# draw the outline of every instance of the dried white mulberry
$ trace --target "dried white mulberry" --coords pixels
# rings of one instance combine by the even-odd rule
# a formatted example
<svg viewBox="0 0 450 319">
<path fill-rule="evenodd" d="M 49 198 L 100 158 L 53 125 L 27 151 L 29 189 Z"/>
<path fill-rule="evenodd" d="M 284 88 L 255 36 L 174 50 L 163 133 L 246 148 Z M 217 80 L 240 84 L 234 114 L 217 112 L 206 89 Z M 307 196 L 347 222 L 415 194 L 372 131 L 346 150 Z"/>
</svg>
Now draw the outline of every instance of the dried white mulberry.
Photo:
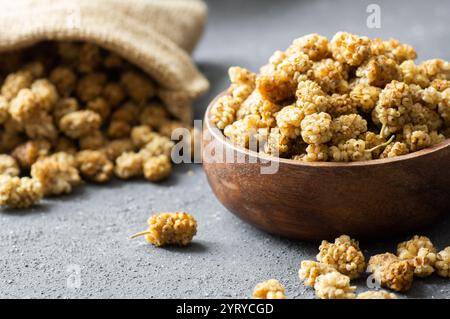
<svg viewBox="0 0 450 319">
<path fill-rule="evenodd" d="M 131 152 L 124 153 L 116 159 L 116 163 L 114 172 L 116 176 L 122 179 L 127 179 L 135 177 L 139 177 L 143 175 L 143 159 L 142 154 Z"/>
<path fill-rule="evenodd" d="M 293 159 L 297 159 L 308 162 L 322 162 L 327 161 L 328 157 L 329 149 L 327 145 L 323 144 L 310 144 L 305 148 L 306 153 L 295 158 Z"/>
<path fill-rule="evenodd" d="M 450 247 L 446 247 L 444 250 L 440 251 L 437 255 L 437 259 L 435 264 L 436 272 L 439 276 L 443 277 L 447 277 L 450 278 Z"/>
<path fill-rule="evenodd" d="M 382 87 L 394 80 L 401 81 L 401 73 L 400 69 L 398 65 L 394 60 L 382 55 L 380 56 L 376 56 L 372 58 L 362 65 L 356 70 L 356 75 L 359 79 L 360 83 L 371 85 L 371 86 Z"/>
<path fill-rule="evenodd" d="M 43 196 L 43 192 L 41 184 L 38 180 L 25 177 L 22 178 L 5 175 L 0 175 L 0 206 L 8 206 L 12 208 L 26 208 L 31 206 L 39 202 Z"/>
<path fill-rule="evenodd" d="M 151 80 L 147 77 L 137 72 L 133 71 L 130 71 L 123 74 L 121 78 L 121 83 L 125 90 L 134 102 L 141 104 L 146 102 L 147 100 L 155 95 L 155 86 Z"/>
<path fill-rule="evenodd" d="M 23 89 L 30 88 L 33 78 L 31 73 L 27 71 L 17 71 L 19 72 L 9 74 L 4 81 L 1 89 L 1 93 L 4 98 L 9 101 L 16 97 L 19 92 Z"/>
<path fill-rule="evenodd" d="M 146 179 L 152 182 L 158 182 L 163 180 L 167 178 L 170 174 L 172 170 L 172 166 L 170 158 L 166 155 L 162 154 L 163 155 L 159 155 L 144 159 L 143 173 Z"/>
<path fill-rule="evenodd" d="M 336 238 L 333 244 L 323 240 L 319 248 L 320 252 L 317 256 L 317 260 L 330 266 L 333 267 L 341 273 L 348 276 L 352 279 L 358 278 L 365 270 L 365 259 L 363 254 L 359 248 L 358 242 L 345 235 Z"/>
<path fill-rule="evenodd" d="M 301 261 L 301 266 L 299 270 L 299 278 L 305 283 L 303 284 L 310 287 L 314 287 L 317 278 L 322 275 L 331 272 L 337 272 L 336 268 L 333 267 L 325 263 L 308 260 Z"/>
<path fill-rule="evenodd" d="M 113 173 L 114 165 L 103 152 L 99 151 L 91 150 L 85 150 L 76 154 L 76 161 L 79 172 L 85 179 L 99 183 L 104 183 L 110 180 Z"/>
<path fill-rule="evenodd" d="M 131 131 L 131 139 L 135 147 L 140 148 L 149 143 L 154 139 L 158 137 L 158 134 L 152 131 L 152 130 L 149 126 L 145 125 L 140 125 L 142 126 L 135 126 Z"/>
<path fill-rule="evenodd" d="M 323 299 L 352 299 L 356 298 L 354 291 L 356 290 L 356 286 L 350 286 L 350 278 L 338 272 L 330 272 L 317 277 L 314 286 L 315 292 L 317 297 Z"/>
<path fill-rule="evenodd" d="M 409 152 L 408 146 L 404 143 L 400 142 L 396 142 L 386 146 L 386 147 L 382 153 L 381 152 L 380 158 L 390 158 L 408 154 Z"/>
<path fill-rule="evenodd" d="M 371 52 L 370 47 L 370 40 L 366 37 L 362 37 L 344 32 L 338 32 L 331 41 L 331 50 L 333 57 L 337 60 L 342 63 L 346 63 L 352 66 L 358 66 L 362 64 L 364 60 L 368 57 Z"/>
<path fill-rule="evenodd" d="M 21 168 L 26 169 L 30 169 L 32 165 L 41 157 L 48 155 L 52 146 L 48 141 L 44 140 L 30 140 L 18 146 L 13 150 L 11 154 L 17 161 Z"/>
<path fill-rule="evenodd" d="M 13 177 L 18 176 L 19 176 L 20 172 L 20 169 L 14 157 L 4 154 L 0 154 L 0 175 L 5 175 Z"/>
<path fill-rule="evenodd" d="M 332 120 L 331 116 L 327 113 L 321 112 L 322 113 L 308 115 L 302 120 L 301 125 L 301 133 L 302 137 L 306 143 L 311 144 L 322 144 L 326 143 L 330 141 L 332 137 Z"/>
<path fill-rule="evenodd" d="M 332 125 L 333 129 L 333 136 L 332 140 L 333 144 L 338 144 L 347 140 L 356 138 L 367 131 L 367 121 L 358 114 L 352 114 L 348 115 L 343 115 L 333 119 Z"/>
<path fill-rule="evenodd" d="M 395 294 L 388 292 L 384 290 L 380 290 L 376 291 L 368 291 L 361 293 L 358 294 L 356 299 L 397 299 L 397 297 Z"/>
<path fill-rule="evenodd" d="M 100 128 L 101 122 L 101 117 L 96 113 L 92 111 L 87 110 L 83 110 L 70 113 L 62 117 L 59 122 L 59 126 L 61 130 L 66 135 L 71 138 L 75 139 L 83 137 L 88 135 L 96 131 Z"/>
<path fill-rule="evenodd" d="M 328 38 L 317 34 L 309 34 L 294 40 L 291 46 L 289 47 L 288 52 L 292 52 L 298 50 L 308 55 L 309 58 L 314 61 L 318 61 L 326 58 L 331 55 Z"/>
<path fill-rule="evenodd" d="M 49 78 L 51 82 L 55 85 L 60 95 L 64 97 L 69 97 L 74 91 L 76 87 L 77 77 L 73 70 L 68 67 L 60 66 L 53 69 L 51 73 Z"/>
<path fill-rule="evenodd" d="M 331 146 L 329 149 L 329 157 L 331 161 L 342 162 L 347 162 L 369 160 L 373 157 L 370 151 L 366 149 L 366 145 L 364 140 L 358 139 L 351 139 L 343 143 L 341 143 L 336 146 Z"/>
<path fill-rule="evenodd" d="M 270 280 L 260 283 L 256 285 L 253 292 L 252 297 L 256 299 L 286 299 L 285 293 L 285 289 L 281 283 L 274 279 L 270 279 Z"/>
<path fill-rule="evenodd" d="M 287 106 L 282 109 L 278 112 L 276 116 L 276 120 L 277 124 L 280 129 L 281 133 L 286 136 L 293 139 L 300 135 L 301 131 L 301 123 L 305 116 L 305 115 L 301 108 L 296 107 L 295 105 L 290 105 L 292 106 Z"/>
<path fill-rule="evenodd" d="M 56 153 L 48 157 L 40 159 L 31 166 L 31 176 L 42 184 L 44 195 L 48 196 L 53 195 L 58 195 L 71 192 L 73 187 L 74 186 L 80 184 L 80 177 L 77 169 L 76 168 L 75 158 L 71 155 L 66 153 Z"/>
<path fill-rule="evenodd" d="M 375 107 L 378 100 L 381 89 L 376 87 L 365 84 L 358 84 L 351 90 L 350 95 L 353 101 L 362 111 L 366 113 L 370 113 Z"/>
<path fill-rule="evenodd" d="M 147 242 L 158 247 L 170 245 L 188 246 L 197 232 L 197 222 L 193 216 L 184 212 L 175 212 L 173 213 L 159 213 L 152 216 L 148 219 L 149 228 L 145 231 L 136 234 L 130 237 L 135 238 L 139 236 L 144 236 Z"/>
<path fill-rule="evenodd" d="M 434 271 L 434 265 L 436 261 L 436 250 L 434 246 L 428 237 L 415 235 L 411 240 L 400 243 L 397 247 L 397 254 L 401 260 L 410 260 L 414 268 L 414 274 L 419 277 L 425 277 L 431 275 Z"/>
<path fill-rule="evenodd" d="M 403 260 L 392 254 L 387 253 L 376 255 L 371 257 L 368 263 L 368 267 L 367 271 L 373 273 L 376 280 L 378 282 L 384 287 L 401 292 L 407 291 L 411 286 L 414 274 L 414 267 L 409 261 Z"/>
</svg>

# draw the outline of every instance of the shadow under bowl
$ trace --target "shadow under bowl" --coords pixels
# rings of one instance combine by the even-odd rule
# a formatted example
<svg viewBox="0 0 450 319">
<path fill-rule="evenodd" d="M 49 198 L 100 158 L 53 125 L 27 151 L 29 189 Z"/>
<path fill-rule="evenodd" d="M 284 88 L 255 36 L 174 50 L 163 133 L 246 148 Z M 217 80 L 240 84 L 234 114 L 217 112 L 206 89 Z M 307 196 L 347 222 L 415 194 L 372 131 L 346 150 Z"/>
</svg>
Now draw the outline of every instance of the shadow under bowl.
<svg viewBox="0 0 450 319">
<path fill-rule="evenodd" d="M 412 231 L 436 221 L 438 216 L 450 211 L 450 138 L 432 147 L 406 155 L 394 158 L 347 163 L 305 163 L 287 159 L 268 157 L 238 146 L 229 141 L 215 126 L 210 119 L 210 112 L 215 100 L 209 106 L 205 114 L 203 138 L 203 166 L 212 190 L 220 202 L 233 213 L 256 227 L 270 233 L 290 238 L 312 240 L 331 239 L 344 233 L 360 239 L 380 239 Z M 217 160 L 218 149 L 232 155 L 226 160 Z M 270 167 L 277 169 L 275 174 L 263 174 L 261 169 Z"/>
</svg>

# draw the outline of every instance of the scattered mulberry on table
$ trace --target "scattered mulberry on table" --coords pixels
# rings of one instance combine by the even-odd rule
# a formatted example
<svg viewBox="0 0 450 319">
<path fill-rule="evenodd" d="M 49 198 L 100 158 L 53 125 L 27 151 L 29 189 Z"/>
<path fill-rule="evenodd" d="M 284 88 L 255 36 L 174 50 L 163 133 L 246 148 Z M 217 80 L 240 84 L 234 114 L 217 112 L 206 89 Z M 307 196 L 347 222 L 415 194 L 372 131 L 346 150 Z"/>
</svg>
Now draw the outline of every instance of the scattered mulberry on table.
<svg viewBox="0 0 450 319">
<path fill-rule="evenodd" d="M 260 283 L 256 285 L 253 292 L 252 297 L 256 299 L 286 299 L 284 286 L 278 281 L 274 279 L 270 279 L 270 280 Z"/>
<path fill-rule="evenodd" d="M 152 182 L 159 182 L 167 178 L 170 174 L 172 170 L 172 166 L 170 158 L 166 155 L 163 154 L 159 155 L 153 156 L 149 158 L 144 158 L 143 172 L 146 179 Z"/>
<path fill-rule="evenodd" d="M 85 179 L 91 181 L 99 183 L 104 183 L 110 180 L 113 173 L 114 165 L 103 152 L 96 150 L 83 150 L 85 151 L 78 152 L 75 157 L 76 161 L 77 167 L 81 176 Z"/>
<path fill-rule="evenodd" d="M 447 277 L 450 278 L 450 247 L 446 247 L 444 250 L 440 251 L 437 255 L 437 259 L 435 264 L 436 272 L 439 276 L 443 277 Z"/>
<path fill-rule="evenodd" d="M 364 292 L 358 294 L 356 298 L 357 299 L 397 299 L 397 297 L 395 294 L 388 292 L 384 290 L 372 290 Z"/>
<path fill-rule="evenodd" d="M 321 299 L 352 299 L 356 298 L 354 291 L 356 290 L 356 286 L 350 286 L 350 279 L 349 277 L 338 272 L 329 272 L 316 278 L 314 287 L 315 291 L 317 297 Z"/>
<path fill-rule="evenodd" d="M 436 250 L 434 246 L 428 237 L 415 235 L 412 239 L 398 244 L 397 249 L 397 254 L 400 259 L 410 261 L 414 267 L 414 274 L 419 277 L 425 277 L 431 275 L 434 271 L 434 265 L 436 261 Z"/>
<path fill-rule="evenodd" d="M 56 153 L 50 156 L 40 159 L 31 166 L 31 176 L 41 184 L 45 196 L 58 195 L 71 192 L 73 187 L 79 184 L 81 180 L 77 169 L 74 156 L 66 153 Z"/>
<path fill-rule="evenodd" d="M 365 259 L 363 254 L 359 248 L 359 244 L 348 236 L 344 235 L 336 238 L 333 244 L 323 240 L 319 248 L 320 252 L 317 256 L 317 260 L 334 268 L 341 273 L 350 277 L 350 279 L 354 279 L 360 277 L 365 270 Z"/>
<path fill-rule="evenodd" d="M 116 176 L 122 179 L 127 179 L 135 177 L 139 177 L 143 175 L 143 158 L 142 154 L 131 152 L 124 153 L 116 159 L 114 172 Z"/>
<path fill-rule="evenodd" d="M 376 281 L 381 284 L 381 286 L 397 291 L 402 292 L 409 290 L 413 281 L 414 271 L 414 267 L 409 261 L 400 259 L 400 258 L 390 253 L 376 255 L 371 257 L 368 263 L 368 271 L 373 273 Z"/>
<path fill-rule="evenodd" d="M 151 216 L 148 220 L 149 229 L 144 231 L 130 237 L 133 238 L 140 236 L 145 236 L 146 241 L 151 244 L 158 247 L 169 245 L 188 246 L 197 232 L 197 222 L 193 216 L 184 212 L 175 212 L 173 213 L 159 213 Z"/>
<path fill-rule="evenodd" d="M 22 177 L 22 178 L 14 176 L 14 177 L 7 175 L 0 175 L 0 206 L 8 206 L 11 208 L 27 208 L 39 202 L 43 196 L 43 190 L 40 182 L 34 178 Z"/>
<path fill-rule="evenodd" d="M 332 272 L 338 271 L 333 267 L 325 263 L 308 260 L 301 261 L 301 266 L 299 270 L 299 277 L 303 282 L 305 286 L 314 287 L 317 278 L 322 275 Z"/>
</svg>

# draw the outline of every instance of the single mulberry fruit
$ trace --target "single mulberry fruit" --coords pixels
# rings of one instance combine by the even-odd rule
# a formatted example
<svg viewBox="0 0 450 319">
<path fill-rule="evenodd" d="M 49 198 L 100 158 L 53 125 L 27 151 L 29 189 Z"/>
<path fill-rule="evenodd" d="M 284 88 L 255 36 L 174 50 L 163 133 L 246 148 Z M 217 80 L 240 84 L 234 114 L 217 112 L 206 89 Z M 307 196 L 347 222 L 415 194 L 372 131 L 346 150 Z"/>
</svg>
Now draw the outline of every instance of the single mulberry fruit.
<svg viewBox="0 0 450 319">
<path fill-rule="evenodd" d="M 197 223 L 193 216 L 184 212 L 176 212 L 172 213 L 159 213 L 154 215 L 149 218 L 148 223 L 149 227 L 148 230 L 133 235 L 129 238 L 135 238 L 144 235 L 147 242 L 158 247 L 169 245 L 174 245 L 185 246 L 190 244 L 197 231 Z"/>
<path fill-rule="evenodd" d="M 285 290 L 282 284 L 277 281 L 278 280 L 273 279 L 257 284 L 255 288 L 252 295 L 254 299 L 284 299 L 286 298 L 285 294 Z"/>
</svg>

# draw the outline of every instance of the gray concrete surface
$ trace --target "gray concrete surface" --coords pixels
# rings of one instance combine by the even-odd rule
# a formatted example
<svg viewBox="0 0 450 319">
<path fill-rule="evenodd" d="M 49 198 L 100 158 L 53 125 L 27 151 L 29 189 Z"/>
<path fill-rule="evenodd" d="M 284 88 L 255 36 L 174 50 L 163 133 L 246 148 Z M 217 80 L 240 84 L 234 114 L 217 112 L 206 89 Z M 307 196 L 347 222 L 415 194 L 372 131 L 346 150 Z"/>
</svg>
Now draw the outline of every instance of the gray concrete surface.
<svg viewBox="0 0 450 319">
<path fill-rule="evenodd" d="M 277 277 L 285 284 L 288 296 L 295 298 L 313 298 L 313 292 L 303 287 L 296 277 L 300 260 L 314 258 L 319 244 L 282 239 L 260 232 L 227 212 L 215 198 L 199 165 L 184 165 L 178 167 L 172 178 L 161 185 L 152 185 L 143 181 L 136 181 L 125 183 L 117 181 L 107 186 L 90 185 L 79 189 L 69 196 L 48 200 L 35 209 L 20 211 L 0 210 L 0 297 L 13 298 L 177 298 L 214 298 L 249 297 L 256 282 Z M 450 1 L 369 1 L 381 5 L 382 29 L 371 30 L 366 27 L 366 8 L 368 1 L 248 1 L 209 1 L 210 15 L 208 29 L 195 55 L 196 61 L 212 83 L 211 92 L 197 102 L 196 116 L 200 118 L 209 100 L 227 85 L 226 70 L 229 65 L 241 65 L 255 70 L 264 63 L 275 49 L 286 47 L 293 38 L 308 33 L 315 32 L 330 36 L 341 29 L 371 36 L 394 37 L 413 45 L 418 49 L 419 59 L 438 57 L 450 59 L 449 23 Z M 144 228 L 151 211 L 185 210 L 194 214 L 199 222 L 199 232 L 192 246 L 185 249 L 175 248 L 159 249 L 146 245 L 143 240 L 128 241 L 127 236 Z M 417 280 L 405 297 L 420 298 L 450 298 L 450 281 L 433 276 L 427 279 Z M 431 237 L 438 248 L 450 244 L 450 217 L 446 217 L 434 226 L 419 232 Z M 394 250 L 395 244 L 406 237 L 361 244 L 367 255 Z M 80 268 L 80 288 L 68 288 L 67 282 L 73 266 Z M 358 290 L 365 290 L 364 280 L 358 282 Z"/>
</svg>

